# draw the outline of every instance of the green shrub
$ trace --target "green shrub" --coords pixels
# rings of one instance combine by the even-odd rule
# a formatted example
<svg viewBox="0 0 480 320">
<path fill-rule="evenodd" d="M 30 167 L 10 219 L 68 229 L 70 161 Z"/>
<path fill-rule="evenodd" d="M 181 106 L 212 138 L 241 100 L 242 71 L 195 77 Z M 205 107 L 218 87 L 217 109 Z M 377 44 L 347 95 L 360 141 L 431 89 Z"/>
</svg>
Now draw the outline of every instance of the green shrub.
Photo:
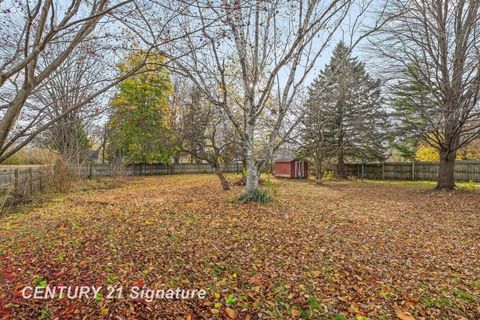
<svg viewBox="0 0 480 320">
<path fill-rule="evenodd" d="M 245 203 L 251 202 L 266 203 L 271 201 L 271 197 L 269 192 L 265 189 L 255 188 L 257 189 L 251 190 L 253 191 L 243 193 L 240 197 L 240 202 Z"/>
</svg>

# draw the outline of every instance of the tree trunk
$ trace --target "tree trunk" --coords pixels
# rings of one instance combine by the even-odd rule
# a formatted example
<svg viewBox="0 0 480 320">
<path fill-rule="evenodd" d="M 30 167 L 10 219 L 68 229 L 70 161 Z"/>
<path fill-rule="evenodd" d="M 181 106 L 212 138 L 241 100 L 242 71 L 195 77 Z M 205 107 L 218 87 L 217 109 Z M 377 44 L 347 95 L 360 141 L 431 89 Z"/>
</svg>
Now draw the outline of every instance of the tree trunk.
<svg viewBox="0 0 480 320">
<path fill-rule="evenodd" d="M 242 155 L 242 178 L 245 179 L 246 179 L 246 174 L 247 168 L 245 152 Z"/>
<path fill-rule="evenodd" d="M 223 190 L 230 190 L 229 183 L 228 181 L 220 170 L 217 169 L 216 168 L 215 173 L 219 179 L 221 183 Z"/>
<path fill-rule="evenodd" d="M 27 98 L 31 91 L 31 84 L 24 84 L 24 86 L 17 94 L 14 99 L 9 105 L 7 110 L 0 121 L 0 149 L 2 149 L 6 142 L 9 134 L 16 121 Z M 8 150 L 2 150 L 5 152 Z"/>
<path fill-rule="evenodd" d="M 439 190 L 450 190 L 454 189 L 455 185 L 454 174 L 454 167 L 456 155 L 456 151 L 452 152 L 448 152 L 447 150 L 440 150 L 440 159 L 439 172 L 437 184 L 436 189 Z"/>
<path fill-rule="evenodd" d="M 316 180 L 316 184 L 321 184 L 322 180 L 322 174 L 323 176 L 322 167 L 322 160 L 318 158 L 316 158 L 315 161 L 315 170 Z"/>
<path fill-rule="evenodd" d="M 246 177 L 246 185 L 245 190 L 247 193 L 252 191 L 258 187 L 259 177 L 256 164 L 254 151 L 253 144 L 254 131 L 254 127 L 251 123 L 247 123 L 246 130 L 246 140 L 244 143 L 244 148 L 246 160 L 246 170 L 247 168 Z"/>
<path fill-rule="evenodd" d="M 338 177 L 341 179 L 345 179 L 347 178 L 345 173 L 345 169 L 344 158 L 343 152 L 339 152 L 338 157 Z"/>
<path fill-rule="evenodd" d="M 178 154 L 177 153 L 174 157 L 174 164 L 179 164 L 180 162 L 180 155 Z"/>
</svg>

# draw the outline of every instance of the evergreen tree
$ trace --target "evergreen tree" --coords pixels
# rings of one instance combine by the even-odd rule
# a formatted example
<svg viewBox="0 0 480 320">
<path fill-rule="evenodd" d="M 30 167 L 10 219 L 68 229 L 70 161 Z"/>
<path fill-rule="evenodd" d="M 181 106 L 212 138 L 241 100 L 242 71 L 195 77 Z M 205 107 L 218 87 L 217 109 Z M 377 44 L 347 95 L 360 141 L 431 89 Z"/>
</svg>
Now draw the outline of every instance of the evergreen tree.
<svg viewBox="0 0 480 320">
<path fill-rule="evenodd" d="M 434 116 L 435 107 L 429 90 L 416 80 L 417 69 L 413 66 L 409 66 L 405 72 L 411 75 L 408 80 L 399 82 L 395 87 L 392 101 L 394 124 L 393 130 L 394 134 L 390 143 L 391 147 L 402 157 L 409 160 L 414 160 L 417 148 L 422 139 L 421 133 L 428 127 L 429 119 Z"/>
<path fill-rule="evenodd" d="M 321 172 L 322 163 L 325 159 L 334 158 L 338 161 L 338 174 L 341 178 L 346 177 L 344 166 L 345 159 L 356 160 L 379 160 L 385 157 L 385 146 L 387 114 L 383 107 L 379 80 L 372 79 L 365 70 L 363 63 L 352 57 L 349 49 L 341 42 L 336 47 L 330 62 L 321 72 L 309 89 L 309 96 L 306 106 L 303 135 L 305 150 L 315 159 L 318 177 Z"/>
</svg>

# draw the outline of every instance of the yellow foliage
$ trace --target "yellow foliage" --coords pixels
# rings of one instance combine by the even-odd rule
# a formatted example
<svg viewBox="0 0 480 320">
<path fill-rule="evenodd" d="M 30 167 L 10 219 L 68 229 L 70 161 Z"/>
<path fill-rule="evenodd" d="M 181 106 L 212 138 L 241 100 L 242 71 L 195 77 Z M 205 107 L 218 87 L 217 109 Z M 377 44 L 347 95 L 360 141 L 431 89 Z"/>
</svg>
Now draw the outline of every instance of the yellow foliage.
<svg viewBox="0 0 480 320">
<path fill-rule="evenodd" d="M 431 146 L 425 143 L 420 143 L 418 147 L 415 156 L 416 161 L 429 162 L 434 162 L 439 161 L 440 157 L 439 156 L 439 151 Z M 474 141 L 474 142 L 458 150 L 456 158 L 458 160 L 480 160 L 480 141 Z"/>
<path fill-rule="evenodd" d="M 417 149 L 415 156 L 416 161 L 428 162 L 432 162 L 439 161 L 439 158 L 440 159 L 438 150 L 429 145 L 422 143 L 421 143 Z"/>
</svg>

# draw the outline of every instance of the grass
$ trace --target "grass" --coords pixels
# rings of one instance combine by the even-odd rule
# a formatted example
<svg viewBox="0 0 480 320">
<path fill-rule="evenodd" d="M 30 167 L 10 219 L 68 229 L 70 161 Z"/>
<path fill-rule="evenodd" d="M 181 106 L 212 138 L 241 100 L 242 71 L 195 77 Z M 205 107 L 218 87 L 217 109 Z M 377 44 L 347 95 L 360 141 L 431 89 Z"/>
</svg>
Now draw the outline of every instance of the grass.
<svg viewBox="0 0 480 320">
<path fill-rule="evenodd" d="M 411 187 L 417 187 L 432 188 L 432 189 L 436 186 L 436 182 L 434 181 L 418 180 L 420 181 L 396 180 L 364 180 L 365 183 L 370 183 L 388 185 L 396 186 Z M 480 190 L 480 184 L 472 181 L 465 182 L 455 182 L 457 189 L 464 191 L 471 191 Z"/>
<path fill-rule="evenodd" d="M 300 319 L 394 319 L 398 308 L 416 318 L 434 319 L 479 318 L 478 300 L 480 296 L 478 234 L 480 227 L 480 192 L 425 193 L 425 184 L 340 181 L 325 181 L 320 187 L 311 182 L 271 179 L 265 187 L 275 189 L 274 200 L 267 205 L 253 202 L 245 204 L 235 201 L 242 193 L 243 187 L 234 187 L 229 191 L 222 191 L 214 175 L 176 175 L 154 177 L 128 178 L 119 184 L 101 180 L 86 186 L 78 192 L 52 198 L 39 207 L 30 207 L 21 214 L 12 214 L 0 219 L 0 319 L 101 318 L 220 319 L 233 317 L 239 319 Z M 106 290 L 97 299 L 69 300 L 23 300 L 21 290 L 25 285 L 52 285 L 61 284 L 122 287 L 126 290 L 138 285 L 153 289 L 182 288 L 207 290 L 207 297 L 202 300 L 156 300 L 147 303 L 141 299 L 108 299 Z"/>
</svg>

